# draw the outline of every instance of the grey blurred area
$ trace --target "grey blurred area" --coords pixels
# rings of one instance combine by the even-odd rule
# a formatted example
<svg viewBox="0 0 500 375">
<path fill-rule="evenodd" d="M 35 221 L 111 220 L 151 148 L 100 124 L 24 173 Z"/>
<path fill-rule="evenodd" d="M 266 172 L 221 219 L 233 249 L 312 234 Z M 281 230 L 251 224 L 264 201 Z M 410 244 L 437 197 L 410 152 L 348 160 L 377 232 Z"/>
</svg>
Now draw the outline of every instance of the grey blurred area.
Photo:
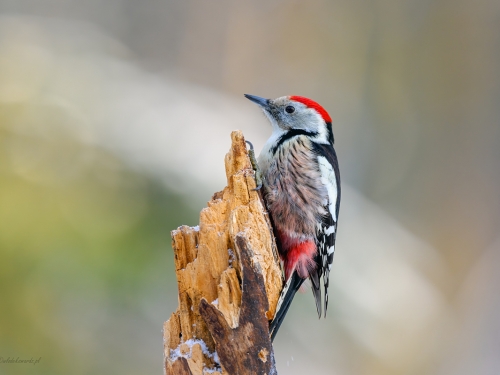
<svg viewBox="0 0 500 375">
<path fill-rule="evenodd" d="M 211 195 L 225 185 L 223 158 L 229 146 L 229 131 L 240 128 L 259 151 L 271 132 L 265 118 L 241 94 L 247 93 L 270 97 L 294 94 L 310 97 L 325 106 L 332 118 L 343 183 L 343 196 L 327 320 L 318 321 L 310 290 L 299 293 L 274 344 L 279 374 L 362 374 L 495 375 L 500 373 L 500 298 L 498 293 L 500 262 L 500 2 L 492 0 L 466 1 L 304 1 L 0 0 L 0 337 L 0 374 L 162 374 L 162 324 L 178 306 L 169 231 L 182 224 L 197 225 L 199 212 Z M 6 358 L 42 358 L 38 365 L 3 363 Z"/>
</svg>

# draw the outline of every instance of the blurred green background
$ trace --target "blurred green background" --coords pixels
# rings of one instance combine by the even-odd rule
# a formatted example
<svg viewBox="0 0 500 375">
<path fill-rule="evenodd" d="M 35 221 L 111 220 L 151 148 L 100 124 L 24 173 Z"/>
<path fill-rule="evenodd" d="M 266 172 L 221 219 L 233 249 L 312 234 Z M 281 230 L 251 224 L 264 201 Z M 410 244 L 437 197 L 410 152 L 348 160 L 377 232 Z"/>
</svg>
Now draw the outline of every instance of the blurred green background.
<svg viewBox="0 0 500 375">
<path fill-rule="evenodd" d="M 211 195 L 225 185 L 223 158 L 228 149 L 230 130 L 241 129 L 259 151 L 271 131 L 265 119 L 241 94 L 247 93 L 270 97 L 294 94 L 312 97 L 331 113 L 343 182 L 343 197 L 328 319 L 318 321 L 310 291 L 298 295 L 275 343 L 279 374 L 454 375 L 495 375 L 500 373 L 500 233 L 500 2 L 492 0 L 467 1 L 375 0 L 252 1 L 66 0 L 0 0 L 0 374 L 162 374 L 162 324 L 178 306 L 169 231 L 182 224 L 197 225 L 199 212 Z M 37 365 L 1 363 L 8 358 L 41 359 Z"/>
</svg>

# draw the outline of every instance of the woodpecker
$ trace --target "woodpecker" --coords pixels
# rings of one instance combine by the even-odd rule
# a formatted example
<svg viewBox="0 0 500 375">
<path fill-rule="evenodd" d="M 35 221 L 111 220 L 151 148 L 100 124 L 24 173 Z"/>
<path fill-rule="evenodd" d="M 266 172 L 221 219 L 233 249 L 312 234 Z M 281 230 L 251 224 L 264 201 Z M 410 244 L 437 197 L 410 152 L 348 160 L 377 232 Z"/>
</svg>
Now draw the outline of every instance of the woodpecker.
<svg viewBox="0 0 500 375">
<path fill-rule="evenodd" d="M 305 280 L 310 279 L 319 317 L 327 314 L 329 275 L 333 259 L 341 194 L 338 162 L 335 150 L 331 118 L 325 109 L 313 100 L 299 96 L 284 96 L 273 100 L 245 94 L 245 97 L 259 105 L 272 125 L 272 134 L 264 146 L 257 161 L 262 179 L 264 200 L 270 216 L 285 274 L 285 285 L 280 296 L 275 317 L 270 324 L 271 339 L 274 339 L 295 294 Z M 322 304 L 320 279 L 324 285 L 324 304 Z"/>
</svg>

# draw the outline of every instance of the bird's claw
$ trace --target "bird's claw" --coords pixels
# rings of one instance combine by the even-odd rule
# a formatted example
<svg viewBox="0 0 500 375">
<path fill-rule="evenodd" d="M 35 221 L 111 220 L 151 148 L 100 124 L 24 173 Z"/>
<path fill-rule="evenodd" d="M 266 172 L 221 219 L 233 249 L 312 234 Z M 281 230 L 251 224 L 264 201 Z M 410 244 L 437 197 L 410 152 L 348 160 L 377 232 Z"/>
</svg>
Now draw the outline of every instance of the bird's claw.
<svg viewBox="0 0 500 375">
<path fill-rule="evenodd" d="M 244 141 L 249 145 L 250 149 L 250 151 L 254 151 L 254 149 L 253 145 L 250 141 L 246 140 Z"/>
<path fill-rule="evenodd" d="M 253 169 L 255 173 L 255 176 L 256 188 L 250 190 L 257 191 L 261 189 L 263 185 L 262 180 L 262 175 L 258 166 L 258 164 L 255 155 L 254 148 L 252 143 L 248 141 L 244 141 L 249 145 L 250 149 L 248 151 L 249 158 Z"/>
</svg>

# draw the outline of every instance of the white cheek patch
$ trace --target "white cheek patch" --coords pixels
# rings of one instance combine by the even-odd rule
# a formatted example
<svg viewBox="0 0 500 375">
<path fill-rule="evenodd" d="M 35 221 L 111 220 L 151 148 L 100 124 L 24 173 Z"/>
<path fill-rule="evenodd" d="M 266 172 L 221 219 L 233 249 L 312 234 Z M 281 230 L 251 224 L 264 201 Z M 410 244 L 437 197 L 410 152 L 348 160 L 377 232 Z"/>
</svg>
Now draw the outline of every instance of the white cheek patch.
<svg viewBox="0 0 500 375">
<path fill-rule="evenodd" d="M 311 110 L 314 112 L 315 118 L 315 123 L 317 124 L 315 127 L 318 133 L 316 140 L 320 143 L 328 143 L 328 130 L 324 120 L 323 119 L 315 110 Z"/>
<path fill-rule="evenodd" d="M 264 114 L 267 118 L 271 124 L 273 129 L 273 132 L 278 132 L 283 133 L 284 131 L 279 125 L 275 118 L 266 110 L 262 108 L 262 110 Z"/>
<path fill-rule="evenodd" d="M 328 205 L 330 214 L 335 222 L 337 221 L 336 214 L 337 190 L 337 186 L 335 173 L 332 166 L 324 156 L 318 156 L 318 161 L 322 184 L 326 187 L 328 195 L 329 201 Z M 327 230 L 331 230 L 331 227 Z M 333 232 L 335 229 L 333 227 Z"/>
</svg>

